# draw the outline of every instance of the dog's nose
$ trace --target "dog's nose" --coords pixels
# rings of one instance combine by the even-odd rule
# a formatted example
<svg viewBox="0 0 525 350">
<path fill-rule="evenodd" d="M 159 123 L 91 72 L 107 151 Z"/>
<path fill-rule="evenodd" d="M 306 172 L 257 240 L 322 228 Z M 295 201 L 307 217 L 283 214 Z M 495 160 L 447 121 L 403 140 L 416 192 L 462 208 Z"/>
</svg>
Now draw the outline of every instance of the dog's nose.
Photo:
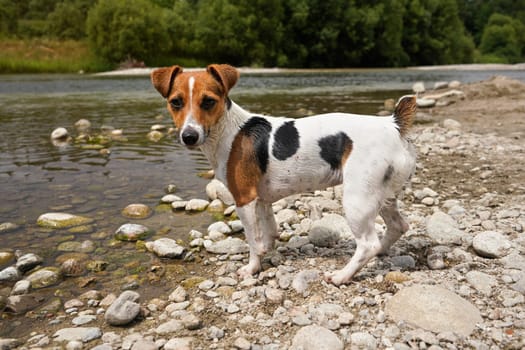
<svg viewBox="0 0 525 350">
<path fill-rule="evenodd" d="M 183 130 L 181 137 L 183 142 L 186 146 L 192 146 L 196 144 L 199 138 L 199 134 L 198 131 L 191 127 L 188 127 Z"/>
</svg>

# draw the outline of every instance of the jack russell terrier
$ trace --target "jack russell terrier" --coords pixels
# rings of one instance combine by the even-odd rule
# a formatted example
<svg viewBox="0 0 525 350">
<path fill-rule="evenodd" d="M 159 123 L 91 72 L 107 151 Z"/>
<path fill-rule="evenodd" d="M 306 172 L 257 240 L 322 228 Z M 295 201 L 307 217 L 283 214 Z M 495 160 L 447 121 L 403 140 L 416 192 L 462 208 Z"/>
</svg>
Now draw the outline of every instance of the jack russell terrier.
<svg viewBox="0 0 525 350">
<path fill-rule="evenodd" d="M 236 211 L 242 222 L 250 251 L 248 264 L 239 269 L 238 274 L 244 278 L 252 275 L 261 269 L 261 257 L 272 248 L 278 233 L 272 206 L 273 202 L 291 194 L 321 189 L 343 183 L 343 205 L 348 222 L 357 244 L 355 252 L 348 264 L 340 270 L 325 274 L 325 279 L 335 285 L 347 283 L 371 258 L 384 253 L 409 227 L 398 211 L 396 196 L 415 170 L 416 158 L 414 149 L 406 135 L 416 111 L 415 96 L 401 97 L 392 116 L 383 117 L 338 113 L 325 114 L 296 119 L 255 115 L 235 104 L 228 95 L 241 75 L 234 67 L 223 64 L 212 64 L 204 71 L 186 72 L 179 66 L 159 68 L 151 73 L 152 84 L 167 101 L 167 106 L 179 133 L 180 142 L 189 148 L 200 148 L 212 165 L 216 178 L 226 184 L 235 199 Z M 385 220 L 387 231 L 382 237 L 374 231 L 374 221 L 378 214 Z"/>
</svg>

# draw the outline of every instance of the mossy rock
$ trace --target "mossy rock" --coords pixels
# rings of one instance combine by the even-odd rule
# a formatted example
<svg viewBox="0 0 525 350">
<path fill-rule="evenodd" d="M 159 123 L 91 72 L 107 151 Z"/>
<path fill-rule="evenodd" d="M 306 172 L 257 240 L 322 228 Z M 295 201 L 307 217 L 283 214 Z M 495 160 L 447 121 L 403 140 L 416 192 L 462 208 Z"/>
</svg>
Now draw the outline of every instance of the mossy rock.
<svg viewBox="0 0 525 350">
<path fill-rule="evenodd" d="M 58 212 L 49 213 L 43 214 L 37 219 L 38 226 L 43 227 L 56 229 L 69 228 L 77 226 L 86 225 L 93 223 L 93 219 L 88 218 L 81 216 L 66 213 Z"/>
</svg>

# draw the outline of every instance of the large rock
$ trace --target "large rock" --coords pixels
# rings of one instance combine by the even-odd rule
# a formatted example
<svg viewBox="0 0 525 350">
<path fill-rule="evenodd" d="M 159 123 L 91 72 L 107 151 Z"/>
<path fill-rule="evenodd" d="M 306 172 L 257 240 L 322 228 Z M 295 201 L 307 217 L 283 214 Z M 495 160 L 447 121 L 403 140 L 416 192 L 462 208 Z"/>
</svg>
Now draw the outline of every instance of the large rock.
<svg viewBox="0 0 525 350">
<path fill-rule="evenodd" d="M 31 253 L 23 255 L 16 261 L 16 266 L 20 271 L 25 272 L 30 270 L 39 265 L 43 262 L 43 259 L 39 256 L 35 254 Z"/>
<path fill-rule="evenodd" d="M 115 239 L 122 241 L 132 241 L 143 240 L 149 236 L 151 232 L 149 228 L 143 225 L 137 224 L 128 223 L 123 225 L 119 227 L 115 233 Z"/>
<path fill-rule="evenodd" d="M 335 333 L 326 328 L 315 325 L 310 325 L 302 328 L 297 332 L 292 341 L 291 350 L 344 350 L 344 344 Z"/>
<path fill-rule="evenodd" d="M 25 278 L 30 281 L 32 289 L 44 288 L 58 283 L 61 279 L 61 273 L 59 268 L 53 267 L 45 267 L 30 274 Z"/>
<path fill-rule="evenodd" d="M 480 233 L 475 236 L 472 243 L 473 247 L 477 254 L 483 257 L 492 258 L 500 258 L 508 254 L 511 244 L 505 236 L 498 232 L 492 231 L 486 231 Z"/>
<path fill-rule="evenodd" d="M 232 195 L 225 185 L 217 179 L 212 179 L 214 180 L 210 181 L 206 187 L 206 193 L 208 197 L 212 200 L 219 199 L 225 204 L 229 206 L 235 204 L 234 200 Z"/>
<path fill-rule="evenodd" d="M 386 314 L 397 322 L 404 322 L 436 333 L 445 332 L 454 332 L 465 337 L 469 336 L 474 329 L 477 323 L 481 323 L 482 319 L 479 310 L 473 305 L 452 292 L 439 286 L 425 285 L 416 285 L 403 289 L 394 295 L 386 304 Z"/>
<path fill-rule="evenodd" d="M 177 244 L 175 240 L 168 238 L 161 238 L 152 242 L 147 242 L 146 247 L 148 250 L 153 252 L 157 255 L 161 257 L 168 258 L 177 258 L 181 257 L 185 250 L 185 248 Z"/>
<path fill-rule="evenodd" d="M 249 251 L 249 246 L 245 241 L 238 238 L 228 237 L 228 238 L 217 242 L 205 241 L 205 249 L 209 252 L 217 254 L 235 254 L 244 253 Z"/>
<path fill-rule="evenodd" d="M 66 341 L 81 341 L 85 343 L 99 338 L 103 335 L 100 329 L 96 327 L 77 327 L 75 328 L 64 328 L 57 331 L 53 336 L 55 341 L 59 342 Z"/>
<path fill-rule="evenodd" d="M 114 326 L 118 326 L 125 325 L 129 323 L 136 318 L 136 317 L 140 312 L 140 305 L 136 302 L 140 298 L 139 294 L 133 291 L 124 291 L 109 307 L 106 311 L 104 317 L 107 323 Z"/>
<path fill-rule="evenodd" d="M 346 219 L 342 216 L 334 213 L 324 215 L 321 219 L 313 221 L 311 230 L 313 230 L 317 227 L 327 228 L 334 232 L 337 232 L 340 238 L 345 239 L 354 238 L 351 230 Z"/>
<path fill-rule="evenodd" d="M 426 229 L 429 236 L 435 243 L 447 245 L 448 244 L 461 244 L 461 238 L 463 234 L 459 228 L 457 222 L 449 215 L 445 213 L 440 211 L 436 211 L 428 220 L 426 224 Z"/>
<path fill-rule="evenodd" d="M 43 214 L 37 219 L 37 224 L 42 227 L 53 228 L 66 228 L 83 225 L 89 224 L 93 222 L 92 219 L 80 216 L 67 213 L 55 212 Z"/>
</svg>

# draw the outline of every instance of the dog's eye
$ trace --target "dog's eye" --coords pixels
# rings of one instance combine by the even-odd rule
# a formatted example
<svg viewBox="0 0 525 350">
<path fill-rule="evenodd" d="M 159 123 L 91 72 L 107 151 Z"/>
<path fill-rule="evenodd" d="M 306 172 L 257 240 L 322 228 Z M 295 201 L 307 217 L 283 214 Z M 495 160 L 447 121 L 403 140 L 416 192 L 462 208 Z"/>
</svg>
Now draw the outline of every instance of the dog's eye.
<svg viewBox="0 0 525 350">
<path fill-rule="evenodd" d="M 184 105 L 182 98 L 178 97 L 180 98 L 175 98 L 171 100 L 170 99 L 170 104 L 173 109 L 178 110 L 182 109 Z"/>
<path fill-rule="evenodd" d="M 205 110 L 211 110 L 215 105 L 217 101 L 215 99 L 208 97 L 204 97 L 201 103 L 201 108 Z"/>
</svg>

